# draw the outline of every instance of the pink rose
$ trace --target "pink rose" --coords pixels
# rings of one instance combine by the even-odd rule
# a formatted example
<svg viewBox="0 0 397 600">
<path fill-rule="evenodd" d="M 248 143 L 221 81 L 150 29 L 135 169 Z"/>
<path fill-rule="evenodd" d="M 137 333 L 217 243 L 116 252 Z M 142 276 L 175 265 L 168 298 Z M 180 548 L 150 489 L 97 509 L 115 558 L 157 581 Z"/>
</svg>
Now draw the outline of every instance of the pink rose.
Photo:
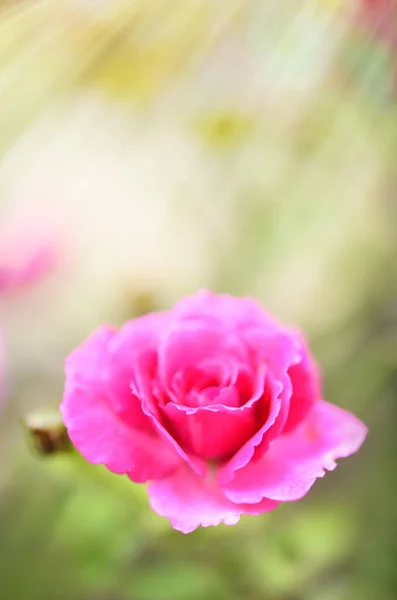
<svg viewBox="0 0 397 600">
<path fill-rule="evenodd" d="M 317 478 L 336 467 L 335 459 L 357 452 L 366 435 L 366 426 L 351 414 L 323 400 L 316 367 L 301 336 L 276 322 L 254 300 L 214 294 L 204 291 L 178 302 L 170 311 L 150 314 L 128 322 L 119 330 L 103 326 L 67 358 L 66 382 L 61 411 L 72 442 L 89 462 L 104 464 L 113 473 L 126 474 L 135 482 L 149 482 L 150 504 L 157 513 L 168 518 L 174 528 L 187 533 L 201 525 L 236 524 L 242 514 L 259 514 L 274 509 L 280 502 L 298 500 L 307 493 Z"/>
</svg>

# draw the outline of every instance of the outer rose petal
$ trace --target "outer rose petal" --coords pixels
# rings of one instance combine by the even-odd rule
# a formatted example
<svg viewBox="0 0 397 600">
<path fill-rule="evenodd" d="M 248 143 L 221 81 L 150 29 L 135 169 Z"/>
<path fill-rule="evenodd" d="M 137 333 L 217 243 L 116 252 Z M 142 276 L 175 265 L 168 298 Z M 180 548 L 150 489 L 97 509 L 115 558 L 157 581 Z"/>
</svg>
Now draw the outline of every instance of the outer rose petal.
<svg viewBox="0 0 397 600">
<path fill-rule="evenodd" d="M 161 416 L 153 394 L 153 385 L 157 363 L 156 348 L 162 332 L 168 323 L 168 316 L 164 313 L 153 313 L 129 322 L 121 329 L 119 334 L 111 344 L 112 351 L 117 355 L 115 362 L 119 372 L 115 369 L 116 380 L 112 384 L 112 392 L 128 387 L 128 393 L 124 391 L 123 396 L 127 399 L 127 403 L 123 402 L 125 408 L 122 412 L 122 418 L 136 423 L 136 427 L 140 429 L 148 429 L 162 439 L 167 447 L 172 447 L 174 454 L 179 456 L 181 461 L 186 461 L 196 472 L 204 475 L 206 471 L 206 464 L 201 458 L 194 456 L 189 456 L 165 428 L 161 421 Z M 130 376 L 125 376 L 120 369 L 124 369 Z M 134 409 L 134 403 L 138 405 L 138 411 Z M 158 454 L 157 462 L 162 455 Z M 124 397 L 119 393 L 120 398 Z"/>
<path fill-rule="evenodd" d="M 157 409 L 151 396 L 152 381 L 156 367 L 157 357 L 157 347 L 160 337 L 168 322 L 167 316 L 163 313 L 156 313 L 143 316 L 126 323 L 109 343 L 109 352 L 107 356 L 107 365 L 110 371 L 111 383 L 110 388 L 113 404 L 124 419 L 132 419 L 136 426 L 152 429 L 151 424 L 142 411 L 141 406 L 155 413 Z M 137 416 L 132 405 L 138 403 L 139 411 L 141 415 L 140 424 L 136 422 Z M 131 387 L 134 394 L 131 398 Z"/>
<path fill-rule="evenodd" d="M 254 456 L 261 456 L 267 449 L 270 441 L 280 433 L 288 416 L 291 395 L 292 391 L 291 382 L 287 372 L 290 367 L 298 361 L 300 357 L 295 346 L 295 339 L 284 332 L 275 335 L 259 333 L 250 335 L 251 344 L 260 357 L 261 362 L 265 363 L 268 368 L 266 384 L 270 400 L 268 417 L 266 421 L 250 439 L 236 453 L 231 459 L 220 468 L 217 478 L 221 486 L 228 483 L 234 478 L 234 472 L 246 466 Z"/>
<path fill-rule="evenodd" d="M 348 412 L 325 401 L 318 401 L 307 420 L 292 432 L 281 436 L 272 442 L 266 454 L 257 462 L 252 462 L 236 473 L 233 481 L 223 487 L 226 496 L 233 502 L 257 503 L 264 497 L 279 501 L 293 501 L 302 498 L 309 490 L 317 478 L 323 476 L 326 470 L 333 470 L 336 466 L 335 459 L 349 456 L 357 451 L 365 439 L 367 428 L 361 421 Z"/>
<path fill-rule="evenodd" d="M 164 476 L 180 464 L 180 459 L 171 445 L 161 439 L 153 428 L 153 435 L 150 434 L 150 421 L 148 428 L 142 428 L 142 422 L 145 417 L 142 412 L 138 401 L 131 393 L 130 418 L 126 422 L 119 416 L 112 405 L 110 392 L 112 380 L 108 366 L 109 356 L 109 346 L 118 333 L 110 329 L 103 327 L 95 333 L 81 346 L 69 356 L 66 366 L 66 381 L 64 397 L 60 407 L 70 438 L 76 447 L 87 460 L 95 464 L 105 464 L 108 469 L 116 473 L 127 473 L 134 481 L 141 482 Z M 132 426 L 134 413 L 136 417 L 136 428 Z"/>
<path fill-rule="evenodd" d="M 238 330 L 241 334 L 242 329 L 254 326 L 260 326 L 272 330 L 280 327 L 276 320 L 269 314 L 264 309 L 257 301 L 251 298 L 234 297 L 226 294 L 215 294 L 207 290 L 202 290 L 177 302 L 172 310 L 172 314 L 180 318 L 185 318 L 203 320 L 207 320 L 212 318 L 225 325 L 230 329 Z"/>
<path fill-rule="evenodd" d="M 218 525 L 222 522 L 226 525 L 234 525 L 239 521 L 241 514 L 248 514 L 257 515 L 274 509 L 278 503 L 270 500 L 265 500 L 254 506 L 250 505 L 240 505 L 234 504 L 224 497 L 219 487 L 213 482 L 201 478 L 191 471 L 188 467 L 184 466 L 176 471 L 173 475 L 162 480 L 150 483 L 148 488 L 151 507 L 161 516 L 168 517 L 174 529 L 178 530 L 184 533 L 189 533 L 201 526 L 205 527 Z"/>
<path fill-rule="evenodd" d="M 291 380 L 292 386 L 292 393 L 287 421 L 283 429 L 284 433 L 290 432 L 306 418 L 315 403 L 321 396 L 321 391 L 320 380 L 317 366 L 314 360 L 311 356 L 302 337 L 299 334 L 298 338 L 301 344 L 299 361 L 288 369 L 288 374 Z"/>
</svg>

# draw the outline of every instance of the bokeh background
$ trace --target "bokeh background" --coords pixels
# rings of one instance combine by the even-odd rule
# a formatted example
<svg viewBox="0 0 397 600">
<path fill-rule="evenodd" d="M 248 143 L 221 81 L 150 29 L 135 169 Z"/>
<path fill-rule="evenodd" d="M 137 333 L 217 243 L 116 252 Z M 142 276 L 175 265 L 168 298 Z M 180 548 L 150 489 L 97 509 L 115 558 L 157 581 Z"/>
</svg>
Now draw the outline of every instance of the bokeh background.
<svg viewBox="0 0 397 600">
<path fill-rule="evenodd" d="M 4 600 L 48 599 L 83 600 L 395 600 L 397 596 L 397 473 L 395 467 L 397 403 L 397 4 L 392 0 L 130 0 L 0 1 L 0 326 L 4 349 L 0 422 L 0 597 Z M 256 297 L 281 319 L 302 327 L 323 370 L 326 399 L 354 411 L 371 431 L 363 448 L 317 484 L 305 499 L 260 517 L 244 517 L 238 526 L 201 529 L 185 537 L 149 509 L 145 489 L 62 454 L 41 457 L 29 442 L 20 421 L 34 409 L 58 404 L 62 395 L 64 358 L 86 335 L 103 322 L 118 324 L 145 311 L 169 307 L 178 297 L 202 288 Z M 12 269 L 20 275 L 6 283 Z"/>
</svg>

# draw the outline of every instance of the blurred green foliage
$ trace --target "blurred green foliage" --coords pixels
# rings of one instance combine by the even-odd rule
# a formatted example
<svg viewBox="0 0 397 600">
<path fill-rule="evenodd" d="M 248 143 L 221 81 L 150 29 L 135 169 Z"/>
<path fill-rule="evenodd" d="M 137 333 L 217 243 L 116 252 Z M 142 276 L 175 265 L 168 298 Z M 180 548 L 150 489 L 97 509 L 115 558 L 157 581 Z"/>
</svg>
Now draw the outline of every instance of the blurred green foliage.
<svg viewBox="0 0 397 600">
<path fill-rule="evenodd" d="M 190 270 L 197 274 L 188 282 L 176 280 L 173 263 L 142 280 L 131 276 L 119 290 L 114 272 L 119 257 L 113 257 L 106 280 L 88 281 L 89 294 L 65 277 L 65 287 L 44 288 L 36 300 L 33 296 L 12 305 L 0 304 L 0 319 L 7 332 L 9 394 L 1 415 L 0 592 L 1 599 L 130 600 L 374 600 L 394 600 L 397 595 L 397 533 L 395 452 L 397 325 L 396 262 L 397 124 L 390 58 L 383 45 L 356 31 L 339 1 L 234 2 L 139 2 L 68 3 L 51 1 L 0 3 L 0 202 L 10 205 L 12 183 L 24 179 L 24 162 L 18 155 L 11 183 L 8 170 L 12 151 L 37 119 L 59 103 L 63 108 L 86 94 L 101 98 L 111 114 L 104 136 L 111 146 L 121 108 L 134 125 L 126 134 L 132 138 L 153 125 L 160 138 L 165 127 L 177 132 L 200 157 L 191 170 L 180 147 L 178 158 L 189 182 L 178 180 L 170 195 L 178 199 L 166 209 L 178 225 L 168 236 L 151 242 L 157 252 L 167 253 L 177 237 L 186 240 L 200 230 L 199 263 L 184 249 Z M 325 397 L 356 412 L 369 425 L 369 437 L 359 454 L 345 461 L 314 488 L 304 500 L 259 517 L 245 517 L 238 526 L 203 529 L 184 537 L 149 509 L 145 489 L 69 456 L 39 457 L 25 444 L 18 419 L 30 406 L 51 404 L 63 392 L 62 358 L 98 318 L 117 323 L 150 309 L 164 307 L 177 295 L 190 291 L 191 282 L 220 291 L 255 295 L 281 317 L 303 326 L 324 373 Z M 68 187 L 68 157 L 82 148 L 89 155 L 89 136 L 76 117 L 76 136 L 66 151 L 58 191 Z M 148 179 L 159 179 L 160 195 L 169 189 L 154 138 L 138 138 L 138 148 L 147 143 L 156 158 Z M 46 142 L 39 133 L 30 153 L 43 160 L 48 178 Z M 91 215 L 101 210 L 98 188 L 86 186 L 82 202 L 92 193 Z M 126 143 L 113 161 L 127 170 L 135 166 L 123 161 L 132 148 Z M 66 306 L 60 327 L 50 305 L 61 305 L 64 294 Z M 103 126 L 101 112 L 89 132 L 96 146 L 95 129 Z M 89 268 L 104 277 L 106 266 L 92 262 Z M 142 205 L 159 202 L 146 196 L 139 199 Z M 81 161 L 75 182 L 85 175 Z M 130 258 L 145 265 L 145 255 Z M 116 204 L 117 188 L 108 202 Z"/>
</svg>

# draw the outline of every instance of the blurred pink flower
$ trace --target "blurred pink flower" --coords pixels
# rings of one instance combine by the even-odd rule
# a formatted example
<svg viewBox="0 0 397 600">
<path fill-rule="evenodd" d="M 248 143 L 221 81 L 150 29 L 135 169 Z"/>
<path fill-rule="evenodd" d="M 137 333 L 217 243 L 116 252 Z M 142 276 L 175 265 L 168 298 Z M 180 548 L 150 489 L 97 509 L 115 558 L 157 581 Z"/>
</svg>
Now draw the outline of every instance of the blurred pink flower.
<svg viewBox="0 0 397 600">
<path fill-rule="evenodd" d="M 359 7 L 359 20 L 361 24 L 365 26 L 372 36 L 387 44 L 387 46 L 397 52 L 397 4 L 396 0 L 360 0 Z"/>
<path fill-rule="evenodd" d="M 214 294 L 204 291 L 180 301 L 168 312 L 153 313 L 126 323 L 120 330 L 103 326 L 67 358 L 66 381 L 61 411 L 72 442 L 89 462 L 105 464 L 111 472 L 128 475 L 135 482 L 149 482 L 150 504 L 157 513 L 168 518 L 175 529 L 188 533 L 200 526 L 237 523 L 242 514 L 258 514 L 272 510 L 281 502 L 298 500 L 307 493 L 317 478 L 336 467 L 336 459 L 356 452 L 366 436 L 366 426 L 351 414 L 323 400 L 316 367 L 300 334 L 279 324 L 253 300 Z"/>
<path fill-rule="evenodd" d="M 360 0 L 358 11 L 358 25 L 367 32 L 372 39 L 384 46 L 389 54 L 390 58 L 391 76 L 392 89 L 397 93 L 397 0 Z"/>
<path fill-rule="evenodd" d="M 50 273 L 58 262 L 60 246 L 59 228 L 55 227 L 55 224 L 30 218 L 26 215 L 18 214 L 13 221 L 8 223 L 0 229 L 0 293 L 12 293 L 31 285 L 37 283 Z"/>
<path fill-rule="evenodd" d="M 5 363 L 4 358 L 3 339 L 2 332 L 0 329 L 0 403 L 2 400 L 4 395 L 5 379 Z"/>
</svg>

